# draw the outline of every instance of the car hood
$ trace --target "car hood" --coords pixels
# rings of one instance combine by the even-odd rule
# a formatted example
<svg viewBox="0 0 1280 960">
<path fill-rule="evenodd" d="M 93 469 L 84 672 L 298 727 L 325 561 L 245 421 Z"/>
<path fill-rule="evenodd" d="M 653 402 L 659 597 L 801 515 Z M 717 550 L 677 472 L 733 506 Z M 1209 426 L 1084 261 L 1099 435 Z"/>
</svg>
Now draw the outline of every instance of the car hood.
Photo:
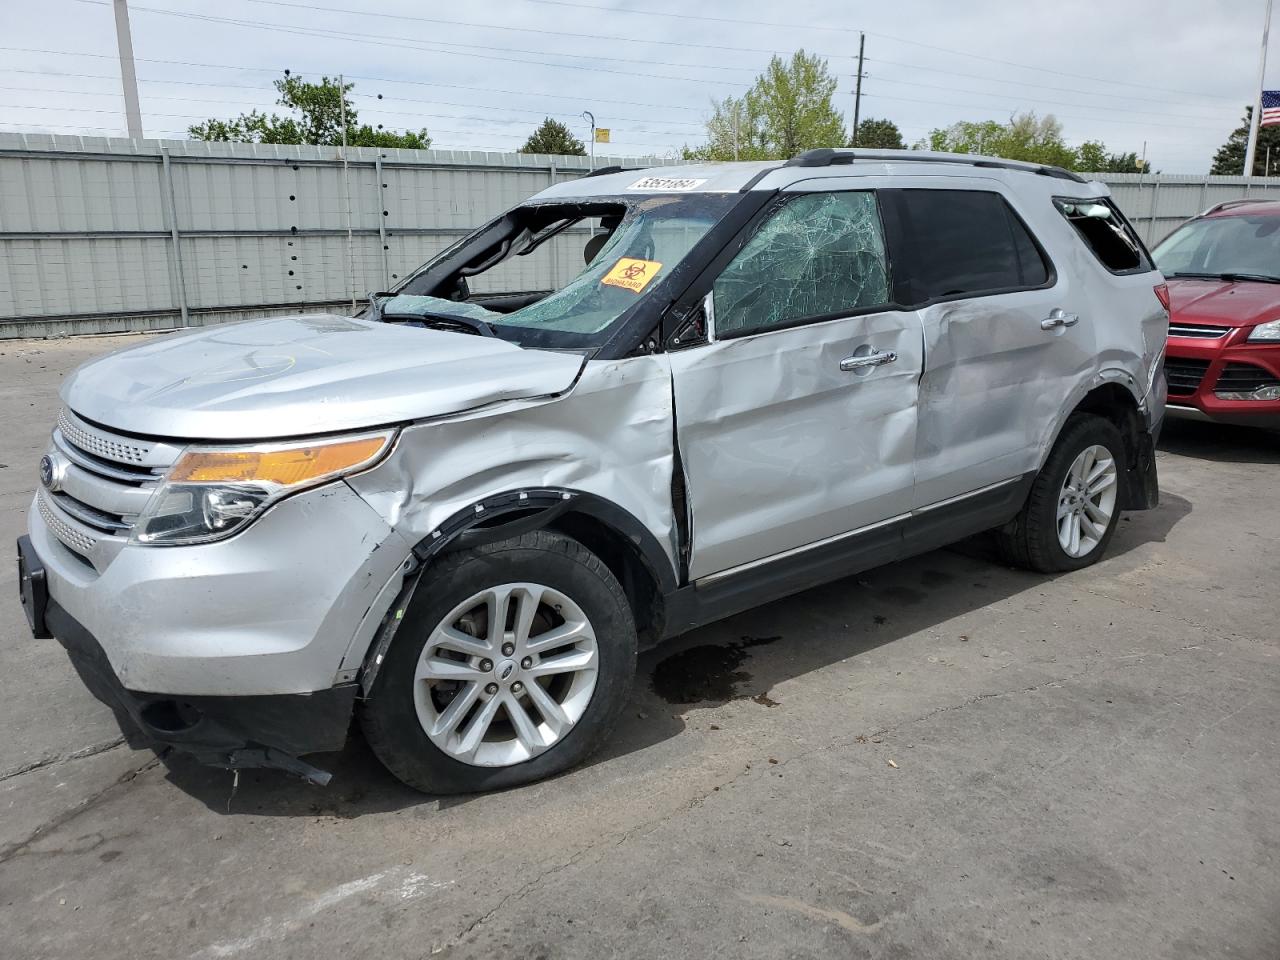
<svg viewBox="0 0 1280 960">
<path fill-rule="evenodd" d="M 537 398 L 562 393 L 572 386 L 586 360 L 578 355 L 525 349 L 501 339 L 388 324 L 324 314 L 285 317 L 225 325 L 177 335 L 109 354 L 80 367 L 62 387 L 63 401 L 79 415 L 121 431 L 162 437 L 241 440 L 296 436 L 362 428 L 455 413 L 501 401 Z"/>
<path fill-rule="evenodd" d="M 1236 327 L 1246 327 L 1280 318 L 1280 284 L 1254 282 L 1187 279 L 1167 279 L 1171 302 L 1171 320 L 1175 323 L 1198 323 Z"/>
</svg>

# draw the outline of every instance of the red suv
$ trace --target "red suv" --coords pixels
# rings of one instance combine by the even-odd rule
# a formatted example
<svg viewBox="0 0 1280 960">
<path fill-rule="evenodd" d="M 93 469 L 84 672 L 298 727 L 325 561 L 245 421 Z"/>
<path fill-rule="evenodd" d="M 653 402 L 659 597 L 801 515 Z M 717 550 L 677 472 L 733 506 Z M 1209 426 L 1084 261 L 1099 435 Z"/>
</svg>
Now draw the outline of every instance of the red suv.
<svg viewBox="0 0 1280 960">
<path fill-rule="evenodd" d="M 1168 383 L 1168 413 L 1227 423 L 1280 427 L 1280 201 L 1238 200 L 1216 205 L 1177 229 L 1154 249 L 1153 257 L 1168 282 L 1171 316 L 1165 366 Z"/>
</svg>

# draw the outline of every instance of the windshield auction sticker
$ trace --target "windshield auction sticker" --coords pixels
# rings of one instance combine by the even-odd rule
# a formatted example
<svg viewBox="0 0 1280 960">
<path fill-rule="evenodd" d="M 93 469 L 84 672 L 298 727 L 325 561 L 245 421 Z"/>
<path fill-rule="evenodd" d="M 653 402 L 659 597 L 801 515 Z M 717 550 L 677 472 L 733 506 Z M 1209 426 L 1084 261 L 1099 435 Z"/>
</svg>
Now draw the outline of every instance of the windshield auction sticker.
<svg viewBox="0 0 1280 960">
<path fill-rule="evenodd" d="M 630 190 L 647 191 L 688 191 L 696 189 L 707 181 L 706 179 L 663 177 L 655 177 L 642 178 L 626 188 Z"/>
<path fill-rule="evenodd" d="M 663 265 L 659 262 L 623 257 L 601 278 L 601 283 L 621 287 L 639 294 L 656 275 Z"/>
</svg>

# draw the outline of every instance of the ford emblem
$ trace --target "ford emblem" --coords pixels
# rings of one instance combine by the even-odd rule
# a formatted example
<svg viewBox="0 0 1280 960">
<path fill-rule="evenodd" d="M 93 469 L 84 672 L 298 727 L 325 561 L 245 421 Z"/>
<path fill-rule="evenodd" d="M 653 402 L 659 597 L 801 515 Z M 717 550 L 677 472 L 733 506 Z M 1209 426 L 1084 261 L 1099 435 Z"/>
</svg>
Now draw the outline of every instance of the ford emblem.
<svg viewBox="0 0 1280 960">
<path fill-rule="evenodd" d="M 39 462 L 39 474 L 42 485 L 51 492 L 55 492 L 61 487 L 61 479 L 59 465 L 51 455 L 44 455 Z"/>
</svg>

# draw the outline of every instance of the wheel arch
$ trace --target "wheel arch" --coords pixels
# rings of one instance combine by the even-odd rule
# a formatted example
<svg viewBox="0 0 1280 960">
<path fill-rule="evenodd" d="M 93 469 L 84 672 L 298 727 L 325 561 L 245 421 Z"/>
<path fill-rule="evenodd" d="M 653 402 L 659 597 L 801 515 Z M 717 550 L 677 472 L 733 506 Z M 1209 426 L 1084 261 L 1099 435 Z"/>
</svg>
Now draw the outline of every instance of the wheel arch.
<svg viewBox="0 0 1280 960">
<path fill-rule="evenodd" d="M 1109 421 L 1117 428 L 1124 444 L 1124 464 L 1121 509 L 1149 509 L 1158 505 L 1158 488 L 1155 470 L 1154 438 L 1149 427 L 1149 414 L 1142 399 L 1135 394 L 1126 379 L 1110 379 L 1092 387 L 1071 406 L 1056 427 L 1041 456 L 1041 467 L 1072 419 L 1081 414 L 1090 414 Z"/>
<path fill-rule="evenodd" d="M 598 495 L 567 488 L 541 487 L 519 489 L 485 497 L 458 511 L 414 545 L 412 569 L 406 573 L 401 590 L 364 657 L 360 678 L 362 689 L 368 691 L 395 634 L 400 616 L 435 559 L 450 553 L 514 537 L 535 529 L 551 529 L 579 541 L 605 564 L 621 584 L 633 612 L 642 649 L 660 641 L 665 599 L 679 586 L 676 571 L 655 535 L 627 510 Z"/>
</svg>

